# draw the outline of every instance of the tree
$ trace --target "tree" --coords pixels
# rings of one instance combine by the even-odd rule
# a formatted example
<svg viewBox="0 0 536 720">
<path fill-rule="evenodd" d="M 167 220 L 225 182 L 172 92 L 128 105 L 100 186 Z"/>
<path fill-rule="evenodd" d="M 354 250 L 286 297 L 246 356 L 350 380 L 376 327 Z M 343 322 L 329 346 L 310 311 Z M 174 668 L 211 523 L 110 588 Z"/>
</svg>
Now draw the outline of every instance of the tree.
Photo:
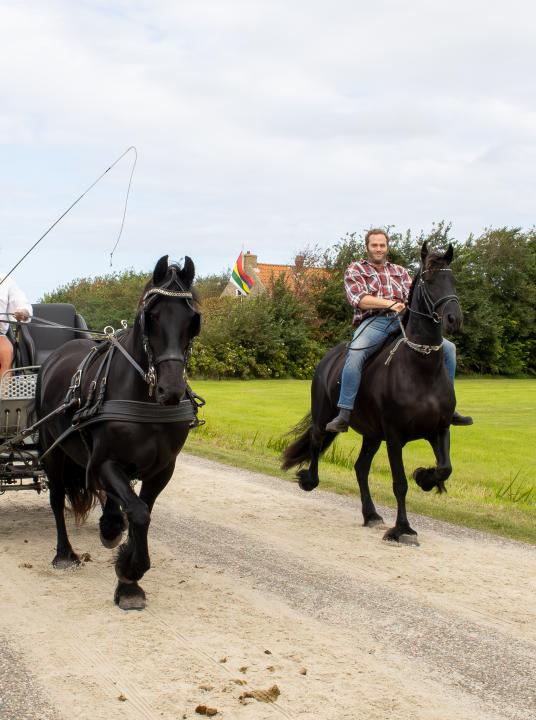
<svg viewBox="0 0 536 720">
<path fill-rule="evenodd" d="M 536 344 L 536 238 L 534 230 L 524 234 L 519 228 L 488 229 L 478 238 L 470 237 L 464 245 L 458 248 L 453 267 L 456 271 L 458 290 L 464 313 L 464 327 L 457 337 L 461 368 L 475 372 L 510 374 L 536 372 L 535 348 Z"/>
<path fill-rule="evenodd" d="M 86 321 L 90 328 L 101 331 L 105 326 L 110 325 L 116 328 L 120 327 L 122 320 L 126 320 L 129 324 L 133 322 L 138 304 L 144 287 L 150 276 L 146 273 L 129 270 L 122 273 L 115 273 L 93 278 L 80 278 L 51 292 L 44 295 L 43 302 L 60 302 L 73 304 Z"/>
<path fill-rule="evenodd" d="M 227 284 L 231 273 L 230 269 L 227 270 L 220 273 L 211 274 L 197 278 L 196 281 L 195 286 L 201 300 L 220 296 Z"/>
<path fill-rule="evenodd" d="M 352 261 L 365 255 L 364 238 L 348 233 L 326 250 L 307 248 L 299 254 L 299 262 L 293 270 L 292 289 L 283 277 L 275 278 L 266 294 L 241 300 L 233 297 L 221 298 L 220 294 L 228 279 L 228 272 L 200 277 L 195 285 L 201 297 L 203 314 L 202 333 L 196 344 L 191 367 L 195 373 L 219 377 L 278 377 L 284 375 L 310 377 L 322 353 L 337 343 L 350 340 L 353 311 L 345 296 L 343 279 L 346 268 Z M 453 339 L 458 347 L 458 371 L 499 374 L 536 374 L 536 229 L 525 233 L 519 228 L 488 229 L 480 236 L 461 243 L 451 238 L 451 224 L 443 221 L 433 225 L 430 231 L 417 233 L 390 231 L 390 260 L 406 267 L 414 277 L 419 267 L 421 246 L 425 240 L 431 250 L 445 250 L 451 241 L 455 248 L 453 267 L 457 280 L 457 290 L 464 315 L 464 327 Z M 107 324 L 118 328 L 122 319 L 132 323 L 148 274 L 131 270 L 100 277 L 78 279 L 44 296 L 45 302 L 71 302 L 84 317 L 90 327 L 100 330 Z M 320 268 L 322 272 L 309 272 L 311 268 Z"/>
</svg>

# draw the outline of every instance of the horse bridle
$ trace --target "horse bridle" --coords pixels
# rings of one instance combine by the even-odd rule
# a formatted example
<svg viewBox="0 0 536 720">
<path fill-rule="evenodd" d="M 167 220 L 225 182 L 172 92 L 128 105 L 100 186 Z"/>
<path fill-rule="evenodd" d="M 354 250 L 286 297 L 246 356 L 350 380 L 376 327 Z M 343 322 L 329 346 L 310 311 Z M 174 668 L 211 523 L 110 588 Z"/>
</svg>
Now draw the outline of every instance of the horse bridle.
<svg viewBox="0 0 536 720">
<path fill-rule="evenodd" d="M 182 363 L 184 373 L 191 353 L 193 338 L 191 338 L 185 353 L 165 353 L 155 358 L 146 330 L 146 314 L 160 296 L 186 300 L 188 306 L 197 314 L 199 313 L 194 306 L 193 301 L 194 297 L 192 292 L 185 289 L 177 276 L 177 267 L 174 263 L 169 266 L 171 277 L 164 285 L 150 288 L 144 295 L 140 304 L 139 315 L 142 338 L 142 345 L 148 361 L 148 373 L 143 373 L 145 381 L 149 384 L 149 396 L 151 396 L 157 381 L 157 369 L 159 364 L 168 361 L 176 361 Z M 177 291 L 170 289 L 174 285 L 181 289 Z"/>
<path fill-rule="evenodd" d="M 459 300 L 458 296 L 454 294 L 446 295 L 435 301 L 431 297 L 426 287 L 426 285 L 422 277 L 430 269 L 422 269 L 422 265 L 415 280 L 417 286 L 417 290 L 423 297 L 428 312 L 425 313 L 415 310 L 408 306 L 407 310 L 411 313 L 430 319 L 437 324 L 441 323 L 443 316 L 436 311 L 441 307 L 445 307 L 451 302 L 456 302 L 459 306 Z M 432 345 L 416 343 L 410 340 L 407 336 L 404 326 L 398 317 L 400 328 L 402 334 L 390 352 L 384 364 L 389 365 L 394 355 L 401 344 L 405 344 L 413 350 L 423 355 L 429 355 L 433 352 L 439 351 L 443 345 L 443 339 L 439 345 Z M 435 268 L 439 271 L 447 271 L 451 272 L 451 268 Z"/>
<path fill-rule="evenodd" d="M 460 305 L 458 296 L 455 294 L 446 295 L 435 301 L 431 297 L 426 287 L 426 285 L 422 277 L 425 273 L 430 272 L 430 269 L 421 269 L 417 279 L 417 290 L 423 297 L 428 313 L 423 313 L 408 307 L 409 312 L 418 315 L 431 319 L 434 323 L 438 324 L 442 322 L 443 314 L 439 314 L 437 311 L 440 307 L 448 305 L 451 302 L 455 302 Z M 451 268 L 436 268 L 437 271 L 452 272 Z"/>
</svg>

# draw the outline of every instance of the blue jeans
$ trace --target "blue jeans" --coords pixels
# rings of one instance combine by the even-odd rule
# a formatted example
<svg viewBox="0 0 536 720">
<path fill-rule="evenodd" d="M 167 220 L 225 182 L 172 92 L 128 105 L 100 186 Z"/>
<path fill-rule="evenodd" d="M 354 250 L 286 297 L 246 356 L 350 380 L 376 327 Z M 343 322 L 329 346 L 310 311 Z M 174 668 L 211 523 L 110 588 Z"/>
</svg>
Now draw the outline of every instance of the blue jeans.
<svg viewBox="0 0 536 720">
<path fill-rule="evenodd" d="M 347 353 L 345 364 L 343 368 L 338 406 L 340 408 L 352 410 L 360 385 L 363 366 L 367 358 L 371 356 L 385 340 L 387 335 L 400 332 L 397 316 L 376 316 L 373 320 L 365 320 L 355 331 Z M 444 339 L 443 349 L 445 365 L 450 379 L 454 381 L 456 365 L 456 347 L 451 341 Z"/>
</svg>

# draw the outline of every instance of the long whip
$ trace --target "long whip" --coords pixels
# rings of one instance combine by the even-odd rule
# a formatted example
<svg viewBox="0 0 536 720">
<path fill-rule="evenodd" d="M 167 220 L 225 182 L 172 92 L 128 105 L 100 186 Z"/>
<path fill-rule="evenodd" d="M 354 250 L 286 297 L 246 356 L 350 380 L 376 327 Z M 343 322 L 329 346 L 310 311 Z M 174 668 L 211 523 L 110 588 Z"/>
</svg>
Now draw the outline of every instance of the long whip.
<svg viewBox="0 0 536 720">
<path fill-rule="evenodd" d="M 114 253 L 122 233 L 126 214 L 128 200 L 132 178 L 137 160 L 137 152 L 135 147 L 131 146 L 118 157 L 59 217 L 32 246 L 9 271 L 0 281 L 0 286 L 11 274 L 37 246 L 60 221 L 82 200 L 101 179 L 131 151 L 134 151 L 135 155 L 128 186 L 125 202 L 122 221 L 118 237 L 110 256 L 110 264 Z"/>
</svg>

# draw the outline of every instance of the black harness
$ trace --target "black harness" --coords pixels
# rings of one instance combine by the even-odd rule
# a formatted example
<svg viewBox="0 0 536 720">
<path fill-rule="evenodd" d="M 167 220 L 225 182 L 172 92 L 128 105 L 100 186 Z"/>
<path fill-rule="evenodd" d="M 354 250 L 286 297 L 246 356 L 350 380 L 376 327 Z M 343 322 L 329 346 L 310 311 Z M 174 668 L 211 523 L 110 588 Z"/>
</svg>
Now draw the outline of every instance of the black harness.
<svg viewBox="0 0 536 720">
<path fill-rule="evenodd" d="M 185 353 L 165 353 L 156 357 L 150 345 L 146 327 L 146 313 L 160 296 L 183 299 L 195 313 L 199 314 L 194 305 L 192 292 L 184 288 L 177 275 L 177 265 L 171 264 L 171 278 L 162 286 L 150 288 L 143 296 L 138 314 L 144 351 L 147 358 L 148 370 L 144 370 L 121 343 L 122 331 L 116 334 L 112 327 L 105 328 L 106 338 L 102 343 L 93 347 L 80 363 L 72 378 L 65 399 L 60 408 L 34 425 L 32 430 L 46 420 L 71 408 L 78 408 L 73 415 L 71 426 L 60 435 L 41 457 L 45 456 L 74 432 L 80 432 L 89 425 L 106 421 L 117 421 L 141 423 L 163 423 L 188 422 L 191 428 L 205 423 L 197 418 L 198 409 L 206 403 L 186 384 L 186 398 L 177 405 L 165 406 L 152 402 L 125 400 L 105 400 L 107 380 L 113 356 L 116 350 L 121 353 L 149 386 L 148 393 L 151 399 L 157 382 L 157 370 L 160 363 L 167 361 L 177 361 L 181 363 L 185 374 L 192 347 L 192 338 Z M 85 402 L 82 406 L 82 383 L 89 366 L 98 356 L 102 357 L 94 378 L 91 382 Z M 171 290 L 174 285 L 180 289 Z"/>
</svg>

